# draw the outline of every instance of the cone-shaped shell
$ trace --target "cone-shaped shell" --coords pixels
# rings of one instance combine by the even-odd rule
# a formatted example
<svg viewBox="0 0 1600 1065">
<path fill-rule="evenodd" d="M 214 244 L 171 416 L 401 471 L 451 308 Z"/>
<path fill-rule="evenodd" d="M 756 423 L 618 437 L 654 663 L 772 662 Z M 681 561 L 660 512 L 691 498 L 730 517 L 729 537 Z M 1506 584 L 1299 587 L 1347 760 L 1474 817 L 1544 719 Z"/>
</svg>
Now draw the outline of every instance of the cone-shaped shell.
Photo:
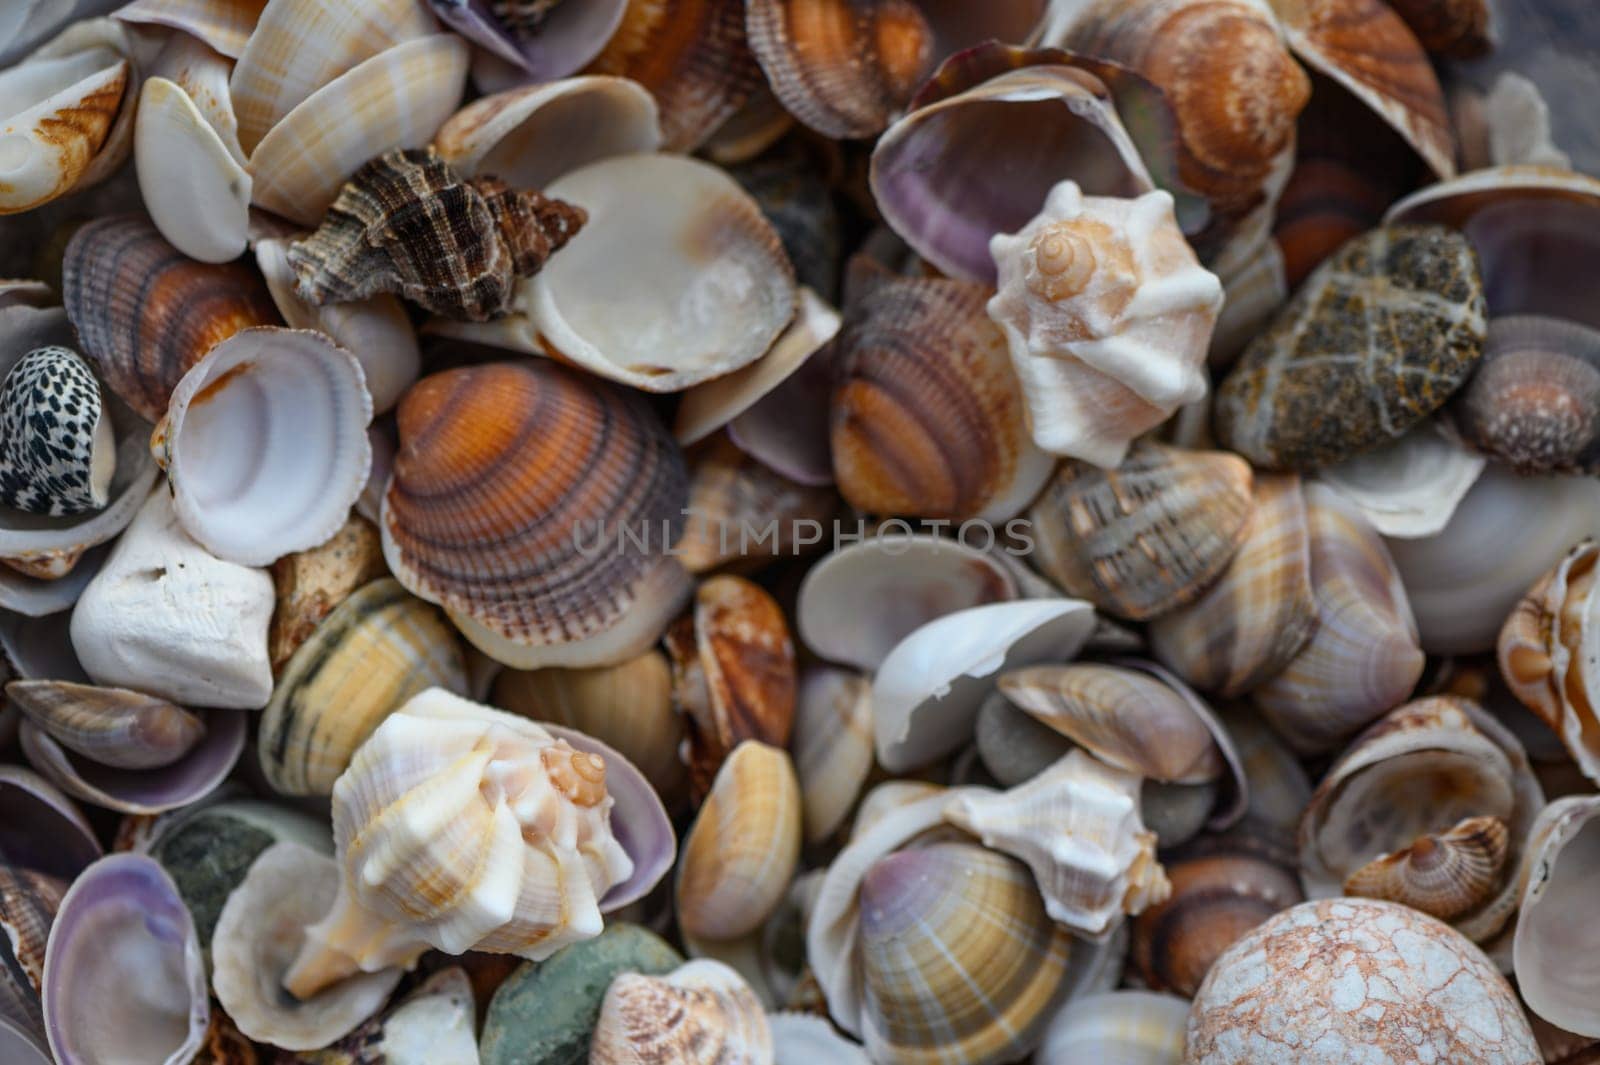
<svg viewBox="0 0 1600 1065">
<path fill-rule="evenodd" d="M 1038 566 L 1069 594 L 1089 599 L 1101 608 L 1133 621 L 1164 615 L 1198 598 L 1227 566 L 1247 534 L 1252 508 L 1252 475 L 1247 463 L 1230 453 L 1195 451 L 1139 442 L 1115 470 L 1107 471 L 1079 461 L 1065 461 L 1029 512 L 1039 551 Z"/>
<path fill-rule="evenodd" d="M 63 899 L 51 929 L 44 970 L 43 1008 L 50 1046 L 58 1062 L 125 1060 L 180 1065 L 193 1059 L 201 1044 L 211 1014 L 205 973 L 194 924 L 171 879 L 154 860 L 141 855 L 119 854 L 101 859 L 77 878 Z"/>
<path fill-rule="evenodd" d="M 1210 731 L 1179 694 L 1152 677 L 1133 669 L 1095 664 L 1036 666 L 1003 674 L 998 686 L 1011 702 L 1108 763 L 1144 777 L 1171 783 L 1202 783 L 1214 780 L 1223 772 L 1223 760 Z"/>
<path fill-rule="evenodd" d="M 0 74 L 0 134 L 6 138 L 7 154 L 0 176 L 0 215 L 26 211 L 62 196 L 85 182 L 90 167 L 105 148 L 131 84 L 137 93 L 137 75 L 131 62 L 108 46 L 72 50 L 48 58 L 36 56 Z"/>
<path fill-rule="evenodd" d="M 86 355 L 107 387 L 148 421 L 157 422 L 166 412 L 169 399 L 179 380 L 215 345 L 245 328 L 277 324 L 280 318 L 261 279 L 241 264 L 204 264 L 188 259 L 171 246 L 144 216 L 126 215 L 95 219 L 78 229 L 67 246 L 63 266 L 63 301 Z"/>
<path fill-rule="evenodd" d="M 1446 831 L 1421 837 L 1404 849 L 1381 856 L 1350 874 L 1344 882 L 1344 894 L 1384 899 L 1410 906 L 1447 922 L 1479 906 L 1498 890 L 1507 853 L 1509 833 L 1504 822 L 1494 817 L 1481 816 L 1465 819 Z"/>
<path fill-rule="evenodd" d="M 619 973 L 606 991 L 589 1049 L 590 1065 L 643 1065 L 668 1061 L 690 1065 L 756 1065 L 773 1060 L 772 1037 L 759 998 L 739 974 L 720 962 L 704 959 L 689 962 L 666 976 L 649 976 L 634 972 Z"/>
<path fill-rule="evenodd" d="M 943 843 L 884 856 L 868 870 L 861 884 L 861 922 L 857 952 L 863 988 L 863 1037 L 874 1061 L 915 1062 L 947 1056 L 975 1064 L 1009 1061 L 1027 1053 L 1040 1038 L 1060 989 L 1071 942 L 1065 930 L 1052 923 L 1025 868 L 1015 860 L 970 844 Z"/>
<path fill-rule="evenodd" d="M 18 680 L 6 684 L 5 696 L 22 711 L 25 717 L 65 747 L 104 766 L 125 769 L 150 769 L 171 764 L 190 750 L 203 736 L 206 728 L 201 717 L 164 700 L 127 690 L 48 680 Z"/>
<path fill-rule="evenodd" d="M 257 746 L 264 776 L 279 793 L 294 795 L 328 795 L 358 747 L 388 715 L 424 689 L 441 688 L 462 696 L 467 693 L 466 661 L 458 637 L 437 608 L 407 594 L 397 581 L 385 577 L 358 590 L 336 607 L 287 663 L 261 718 Z"/>
<path fill-rule="evenodd" d="M 372 401 L 357 359 L 321 333 L 270 328 L 247 329 L 220 343 L 186 373 L 174 389 L 168 409 L 152 437 L 151 450 L 169 475 L 177 517 L 187 533 L 219 558 L 245 565 L 265 565 L 284 555 L 319 545 L 338 532 L 366 481 L 372 457 L 366 431 L 372 417 Z M 240 438 L 239 426 L 250 426 L 250 439 Z"/>
<path fill-rule="evenodd" d="M 1404 586 L 1385 545 L 1358 510 L 1329 488 L 1314 484 L 1305 488 L 1311 549 L 1311 571 L 1318 621 L 1309 641 L 1279 674 L 1254 690 L 1253 699 L 1284 739 L 1300 753 L 1331 751 L 1344 738 L 1406 699 L 1420 677 L 1424 662 Z"/>
<path fill-rule="evenodd" d="M 1007 359 L 1004 337 L 983 312 L 988 289 L 968 282 L 926 278 L 898 278 L 863 258 L 853 269 L 855 291 L 833 344 L 838 367 L 830 414 L 834 475 L 842 496 L 856 508 L 875 514 L 906 514 L 934 518 L 1006 520 L 1024 507 L 1048 477 L 1053 460 L 1034 447 L 1025 430 L 1024 401 Z"/>
<path fill-rule="evenodd" d="M 526 364 L 493 364 L 446 371 L 424 378 L 405 395 L 398 409 L 400 443 L 380 522 L 389 567 L 410 592 L 444 606 L 472 642 L 499 660 L 519 668 L 613 664 L 636 656 L 656 641 L 687 593 L 686 576 L 667 552 L 681 526 L 687 481 L 681 457 L 665 429 L 640 400 L 542 360 Z"/>
<path fill-rule="evenodd" d="M 82 358 L 69 348 L 50 346 L 31 350 L 12 366 L 0 383 L 0 505 L 50 517 L 72 516 L 106 507 L 116 464 L 116 438 L 111 414 L 103 402 L 98 383 Z"/>
<path fill-rule="evenodd" d="M 1155 857 L 1156 835 L 1145 828 L 1139 817 L 1139 778 L 1134 774 L 1105 765 L 1079 749 L 1073 751 L 1039 776 L 1003 793 L 965 788 L 950 799 L 944 815 L 952 823 L 980 837 L 986 845 L 1024 860 L 1032 870 L 1050 917 L 1089 937 L 1109 935 L 1124 914 L 1136 914 L 1167 897 L 1171 887 Z"/>
<path fill-rule="evenodd" d="M 741 743 L 724 763 L 685 841 L 678 869 L 677 917 L 687 935 L 718 940 L 734 939 L 760 927 L 787 893 L 797 867 L 801 840 L 801 797 L 793 766 L 784 751 L 753 740 Z"/>
</svg>

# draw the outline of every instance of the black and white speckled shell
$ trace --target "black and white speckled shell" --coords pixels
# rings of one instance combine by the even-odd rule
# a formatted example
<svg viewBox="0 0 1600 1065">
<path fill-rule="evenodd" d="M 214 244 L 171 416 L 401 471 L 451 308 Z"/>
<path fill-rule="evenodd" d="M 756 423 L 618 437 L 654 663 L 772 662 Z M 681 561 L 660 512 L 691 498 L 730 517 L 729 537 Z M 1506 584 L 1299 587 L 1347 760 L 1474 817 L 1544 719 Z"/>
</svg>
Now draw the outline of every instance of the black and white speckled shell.
<svg viewBox="0 0 1600 1065">
<path fill-rule="evenodd" d="M 95 493 L 92 471 L 97 426 L 104 413 L 99 385 L 85 361 L 69 348 L 50 346 L 32 350 L 15 365 L 0 386 L 0 504 L 31 513 L 57 517 L 82 513 L 105 505 L 107 499 Z"/>
</svg>

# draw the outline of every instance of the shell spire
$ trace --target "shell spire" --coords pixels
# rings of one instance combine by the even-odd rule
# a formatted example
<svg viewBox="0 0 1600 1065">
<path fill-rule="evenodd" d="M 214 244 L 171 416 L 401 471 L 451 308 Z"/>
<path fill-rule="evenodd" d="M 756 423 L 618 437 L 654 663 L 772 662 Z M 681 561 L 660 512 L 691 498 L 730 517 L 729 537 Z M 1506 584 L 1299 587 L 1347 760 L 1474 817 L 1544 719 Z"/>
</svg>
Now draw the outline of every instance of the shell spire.
<svg viewBox="0 0 1600 1065">
<path fill-rule="evenodd" d="M 367 162 L 346 183 L 316 233 L 290 246 L 288 257 L 296 276 L 295 293 L 313 305 L 353 301 L 384 292 L 397 292 L 434 313 L 461 320 L 485 321 L 509 312 L 518 278 L 532 275 L 581 228 L 588 216 L 582 208 L 531 190 L 519 190 L 496 178 L 463 179 L 431 149 L 393 151 Z"/>
</svg>

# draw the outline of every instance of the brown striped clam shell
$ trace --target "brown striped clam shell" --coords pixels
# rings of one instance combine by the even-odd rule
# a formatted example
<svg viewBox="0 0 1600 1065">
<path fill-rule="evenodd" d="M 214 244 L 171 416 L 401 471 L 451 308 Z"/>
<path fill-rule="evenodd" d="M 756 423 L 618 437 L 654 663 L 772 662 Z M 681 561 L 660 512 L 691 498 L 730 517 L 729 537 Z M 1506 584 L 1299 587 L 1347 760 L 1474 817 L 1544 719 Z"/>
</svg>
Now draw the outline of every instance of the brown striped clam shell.
<svg viewBox="0 0 1600 1065">
<path fill-rule="evenodd" d="M 188 259 L 167 242 L 145 215 L 121 215 L 96 219 L 79 228 L 68 244 L 63 265 L 63 303 L 80 339 L 84 355 L 92 362 L 104 384 L 151 423 L 161 420 L 176 384 L 214 345 L 246 328 L 282 324 L 264 281 L 253 271 L 240 263 L 207 264 Z"/>
<path fill-rule="evenodd" d="M 1378 857 L 1345 877 L 1345 894 L 1391 900 L 1449 921 L 1478 908 L 1498 889 L 1509 846 L 1509 829 L 1503 820 L 1490 816 L 1469 817 L 1443 832 L 1422 836 L 1402 849 Z"/>
<path fill-rule="evenodd" d="M 67 886 L 61 879 L 29 869 L 0 862 L 0 1021 L 11 1021 L 27 1030 L 43 1031 L 39 1002 L 48 932 Z"/>
<path fill-rule="evenodd" d="M 1022 396 L 1010 364 L 1005 338 L 984 311 L 991 290 L 978 284 L 947 279 L 897 277 L 863 258 L 852 264 L 854 294 L 834 343 L 839 373 L 830 408 L 833 467 L 839 490 L 850 504 L 869 513 L 1002 520 L 1018 513 L 1044 482 L 1054 461 L 1035 448 L 1028 434 Z"/>
<path fill-rule="evenodd" d="M 1029 513 L 1039 548 L 1037 561 L 1042 571 L 1070 594 L 1089 599 L 1099 607 L 1130 620 L 1146 620 L 1196 600 L 1227 566 L 1246 536 L 1253 504 L 1252 474 L 1249 465 L 1232 453 L 1188 450 L 1144 441 L 1136 444 L 1119 467 L 1108 471 L 1083 461 L 1064 461 Z"/>
<path fill-rule="evenodd" d="M 691 573 L 699 574 L 724 567 L 741 572 L 759 569 L 775 560 L 822 547 L 820 531 L 839 508 L 839 500 L 831 486 L 808 486 L 792 481 L 739 449 L 725 434 L 717 434 L 694 459 L 690 473 L 688 515 L 683 537 L 675 549 L 681 563 Z M 809 531 L 814 526 L 820 538 L 811 545 L 800 544 L 802 530 Z M 765 536 L 768 528 L 775 528 L 775 537 Z"/>
<path fill-rule="evenodd" d="M 687 593 L 687 577 L 668 551 L 681 532 L 687 485 L 683 460 L 665 427 L 639 398 L 546 361 L 465 366 L 425 377 L 404 396 L 398 408 L 399 444 L 380 522 L 386 557 L 394 573 L 413 594 L 445 606 L 469 640 L 503 663 L 522 668 L 613 664 L 637 655 L 655 641 Z"/>
</svg>

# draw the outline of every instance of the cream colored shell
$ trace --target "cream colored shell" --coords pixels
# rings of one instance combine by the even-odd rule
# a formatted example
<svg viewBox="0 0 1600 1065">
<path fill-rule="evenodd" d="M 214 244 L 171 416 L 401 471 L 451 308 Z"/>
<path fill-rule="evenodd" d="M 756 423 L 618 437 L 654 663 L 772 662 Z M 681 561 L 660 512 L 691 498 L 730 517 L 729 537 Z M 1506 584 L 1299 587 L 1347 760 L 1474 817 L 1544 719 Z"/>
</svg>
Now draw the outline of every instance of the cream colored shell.
<svg viewBox="0 0 1600 1065">
<path fill-rule="evenodd" d="M 591 1065 L 654 1065 L 669 1062 L 685 1065 L 765 1065 L 773 1060 L 772 1037 L 759 999 L 737 972 L 718 961 L 702 959 L 689 962 L 663 978 L 628 972 L 615 977 L 608 989 L 595 1027 L 588 1060 Z"/>
</svg>

